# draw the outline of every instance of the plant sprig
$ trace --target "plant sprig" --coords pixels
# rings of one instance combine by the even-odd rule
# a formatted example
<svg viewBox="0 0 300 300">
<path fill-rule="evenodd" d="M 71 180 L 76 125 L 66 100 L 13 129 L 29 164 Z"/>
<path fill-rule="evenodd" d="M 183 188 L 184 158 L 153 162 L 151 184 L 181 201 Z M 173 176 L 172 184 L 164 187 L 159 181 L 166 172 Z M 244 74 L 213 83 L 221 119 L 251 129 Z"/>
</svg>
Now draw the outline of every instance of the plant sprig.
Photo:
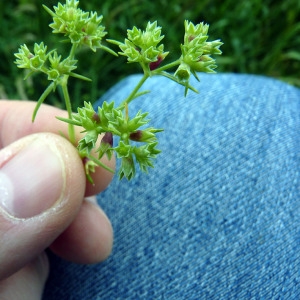
<svg viewBox="0 0 300 300">
<path fill-rule="evenodd" d="M 169 52 L 164 51 L 162 28 L 155 22 L 149 22 L 144 30 L 134 27 L 127 31 L 127 38 L 122 42 L 111 39 L 106 40 L 110 43 L 118 46 L 120 50 L 118 54 L 108 47 L 102 44 L 102 40 L 107 33 L 101 24 L 103 16 L 98 16 L 96 12 L 85 12 L 78 8 L 79 0 L 67 0 L 65 5 L 58 3 L 53 11 L 43 4 L 44 9 L 53 17 L 53 22 L 49 25 L 54 33 L 62 34 L 71 45 L 68 57 L 63 59 L 56 49 L 49 51 L 43 42 L 35 45 L 32 53 L 25 44 L 19 48 L 19 52 L 15 54 L 17 67 L 30 70 L 26 77 L 39 72 L 46 75 L 50 83 L 39 99 L 33 114 L 33 122 L 40 106 L 49 94 L 58 87 L 62 89 L 68 113 L 68 118 L 57 118 L 69 124 L 69 138 L 72 143 L 77 146 L 78 151 L 84 162 L 87 178 L 92 182 L 91 173 L 95 172 L 95 167 L 99 166 L 114 172 L 100 161 L 105 154 L 110 160 L 114 152 L 121 161 L 119 172 L 119 178 L 132 179 L 136 173 L 136 164 L 142 171 L 147 172 L 148 168 L 153 166 L 153 161 L 160 152 L 157 148 L 158 142 L 156 134 L 164 130 L 146 126 L 149 122 L 148 113 L 140 110 L 134 117 L 130 116 L 129 110 L 130 102 L 150 91 L 141 91 L 142 86 L 148 78 L 159 75 L 164 76 L 184 86 L 186 95 L 189 89 L 197 93 L 195 88 L 190 85 L 190 76 L 192 75 L 199 81 L 197 73 L 202 72 L 212 73 L 216 67 L 215 60 L 210 56 L 221 54 L 220 47 L 223 43 L 218 40 L 207 42 L 209 25 L 202 23 L 196 25 L 186 20 L 184 24 L 185 28 L 184 42 L 181 46 L 181 56 L 176 60 L 167 64 L 162 65 Z M 99 49 L 116 56 L 121 55 L 127 57 L 128 63 L 138 63 L 142 70 L 143 76 L 126 99 L 122 100 L 120 105 L 116 106 L 114 102 L 109 103 L 105 102 L 95 110 L 90 102 L 85 102 L 83 107 L 77 109 L 77 113 L 73 113 L 68 90 L 68 77 L 72 76 L 82 80 L 91 80 L 73 71 L 77 68 L 76 51 L 81 46 L 89 47 L 94 53 Z M 83 128 L 84 137 L 76 144 L 74 130 L 74 125 Z M 170 69 L 175 69 L 171 74 Z"/>
</svg>

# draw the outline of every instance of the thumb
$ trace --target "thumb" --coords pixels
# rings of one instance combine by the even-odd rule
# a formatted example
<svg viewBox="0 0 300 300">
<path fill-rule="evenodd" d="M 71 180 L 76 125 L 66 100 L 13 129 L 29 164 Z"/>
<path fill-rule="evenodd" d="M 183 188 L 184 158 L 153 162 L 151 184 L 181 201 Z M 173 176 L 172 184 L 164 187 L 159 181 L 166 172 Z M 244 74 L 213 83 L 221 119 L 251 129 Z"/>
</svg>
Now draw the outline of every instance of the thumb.
<svg viewBox="0 0 300 300">
<path fill-rule="evenodd" d="M 45 252 L 40 255 L 33 261 L 28 264 L 23 268 L 11 276 L 4 280 L 0 281 L 0 296 L 1 300 L 34 300 L 41 299 L 46 281 L 48 276 L 49 270 L 49 264 L 47 256 Z"/>
<path fill-rule="evenodd" d="M 72 221 L 78 212 L 84 196 L 86 182 L 82 163 L 74 147 L 65 138 L 49 133 L 39 133 L 22 138 L 0 151 L 0 234 L 1 238 L 0 257 L 0 280 L 5 278 L 16 272 L 33 260 L 58 237 Z"/>
</svg>

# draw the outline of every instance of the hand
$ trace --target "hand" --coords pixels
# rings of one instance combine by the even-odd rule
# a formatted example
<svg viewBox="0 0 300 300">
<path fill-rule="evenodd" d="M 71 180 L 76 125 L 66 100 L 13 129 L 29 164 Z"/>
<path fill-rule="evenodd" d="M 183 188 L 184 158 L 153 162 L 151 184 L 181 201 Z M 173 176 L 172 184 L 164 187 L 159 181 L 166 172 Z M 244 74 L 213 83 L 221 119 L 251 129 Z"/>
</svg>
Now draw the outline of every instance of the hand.
<svg viewBox="0 0 300 300">
<path fill-rule="evenodd" d="M 87 182 L 82 162 L 74 146 L 58 133 L 68 136 L 66 125 L 54 117 L 61 116 L 66 117 L 66 112 L 46 105 L 41 107 L 35 122 L 30 122 L 35 103 L 22 101 L 1 101 L 0 103 L 0 235 L 1 239 L 0 256 L 0 299 L 40 299 L 49 270 L 48 260 L 44 251 L 48 247 L 59 256 L 68 260 L 79 263 L 95 263 L 104 260 L 111 252 L 113 235 L 111 224 L 102 210 L 95 204 L 85 199 L 102 191 L 109 183 L 112 177 L 111 173 L 100 168 L 93 174 L 94 186 Z M 114 160 L 104 162 L 114 169 Z M 78 130 L 77 137 L 81 135 Z"/>
</svg>

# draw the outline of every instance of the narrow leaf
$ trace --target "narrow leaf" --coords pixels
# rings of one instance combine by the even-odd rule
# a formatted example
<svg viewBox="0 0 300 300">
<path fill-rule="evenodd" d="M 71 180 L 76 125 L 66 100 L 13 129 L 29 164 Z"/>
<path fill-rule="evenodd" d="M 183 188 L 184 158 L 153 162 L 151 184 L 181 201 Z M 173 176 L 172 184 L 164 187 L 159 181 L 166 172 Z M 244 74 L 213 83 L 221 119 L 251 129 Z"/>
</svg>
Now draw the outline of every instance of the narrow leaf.
<svg viewBox="0 0 300 300">
<path fill-rule="evenodd" d="M 56 83 L 52 82 L 43 93 L 40 97 L 37 103 L 33 112 L 32 119 L 32 121 L 33 123 L 36 117 L 36 115 L 41 105 L 49 94 L 50 94 L 51 91 L 55 89 L 55 84 Z"/>
</svg>

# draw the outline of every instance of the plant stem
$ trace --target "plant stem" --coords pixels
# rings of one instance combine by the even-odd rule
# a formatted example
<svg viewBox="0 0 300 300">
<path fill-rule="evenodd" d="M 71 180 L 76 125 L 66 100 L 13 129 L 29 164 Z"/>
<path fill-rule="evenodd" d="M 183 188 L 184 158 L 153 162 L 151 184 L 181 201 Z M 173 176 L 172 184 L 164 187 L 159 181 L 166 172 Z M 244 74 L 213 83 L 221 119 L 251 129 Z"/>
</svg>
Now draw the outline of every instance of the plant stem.
<svg viewBox="0 0 300 300">
<path fill-rule="evenodd" d="M 140 88 L 148 78 L 150 76 L 147 74 L 145 72 L 143 76 L 131 93 L 121 104 L 120 106 L 122 107 L 126 105 L 124 104 L 129 104 L 135 97 L 136 93 L 138 92 Z"/>
<path fill-rule="evenodd" d="M 153 71 L 151 72 L 156 75 L 157 75 L 161 72 L 176 66 L 180 64 L 181 63 L 181 59 L 177 59 L 177 60 L 161 67 L 156 69 Z"/>
<path fill-rule="evenodd" d="M 92 156 L 93 155 L 87 154 L 86 157 L 97 164 L 99 166 L 112 173 L 116 173 L 115 172 L 114 170 L 107 166 L 99 160 Z"/>
<path fill-rule="evenodd" d="M 75 55 L 75 52 L 78 46 L 78 44 L 74 44 L 76 43 L 72 44 L 72 45 L 69 56 L 71 59 L 74 59 Z"/>
<path fill-rule="evenodd" d="M 181 59 L 177 59 L 177 60 L 173 62 L 159 68 L 155 70 L 150 72 L 150 75 L 146 70 L 143 65 L 144 74 L 140 81 L 139 82 L 129 96 L 122 102 L 120 106 L 125 108 L 125 104 L 129 104 L 135 97 L 135 96 L 141 87 L 148 78 L 152 75 L 158 75 L 162 72 L 166 70 L 176 66 L 180 64 L 181 63 Z"/>
<path fill-rule="evenodd" d="M 68 90 L 68 87 L 67 87 L 69 75 L 64 75 L 62 81 L 61 80 L 61 85 L 65 102 L 66 107 L 68 114 L 69 119 L 72 120 L 72 107 Z M 74 145 L 76 145 L 76 142 L 74 125 L 69 123 L 68 125 L 68 129 L 70 142 Z M 72 44 L 72 45 L 69 56 L 70 59 L 74 59 L 75 53 L 76 50 L 78 45 L 76 44 Z"/>
<path fill-rule="evenodd" d="M 68 114 L 68 118 L 72 120 L 72 108 L 68 90 L 67 85 L 68 77 L 70 76 L 66 75 L 65 74 L 61 85 L 65 102 L 66 107 Z M 71 142 L 74 146 L 76 141 L 75 136 L 75 132 L 74 125 L 69 123 L 68 125 L 68 129 L 70 142 Z"/>
</svg>

